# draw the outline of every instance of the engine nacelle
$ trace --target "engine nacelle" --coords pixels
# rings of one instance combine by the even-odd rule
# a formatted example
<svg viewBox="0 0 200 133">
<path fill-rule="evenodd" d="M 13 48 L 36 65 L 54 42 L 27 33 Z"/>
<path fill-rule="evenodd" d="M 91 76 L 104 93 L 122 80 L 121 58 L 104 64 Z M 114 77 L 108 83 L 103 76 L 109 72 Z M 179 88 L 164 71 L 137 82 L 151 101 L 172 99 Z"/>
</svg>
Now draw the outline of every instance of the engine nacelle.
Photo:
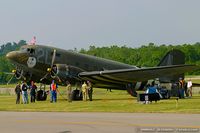
<svg viewBox="0 0 200 133">
<path fill-rule="evenodd" d="M 23 70 L 22 69 L 18 69 L 18 67 L 16 70 L 12 70 L 12 71 L 14 74 L 16 78 L 17 79 L 21 79 L 23 76 L 24 78 L 23 74 Z"/>
<path fill-rule="evenodd" d="M 53 78 L 57 76 L 60 78 L 64 79 L 77 78 L 78 78 L 78 75 L 79 73 L 85 71 L 79 68 L 74 66 L 70 66 L 65 64 L 54 64 L 52 70 L 51 75 Z"/>
</svg>

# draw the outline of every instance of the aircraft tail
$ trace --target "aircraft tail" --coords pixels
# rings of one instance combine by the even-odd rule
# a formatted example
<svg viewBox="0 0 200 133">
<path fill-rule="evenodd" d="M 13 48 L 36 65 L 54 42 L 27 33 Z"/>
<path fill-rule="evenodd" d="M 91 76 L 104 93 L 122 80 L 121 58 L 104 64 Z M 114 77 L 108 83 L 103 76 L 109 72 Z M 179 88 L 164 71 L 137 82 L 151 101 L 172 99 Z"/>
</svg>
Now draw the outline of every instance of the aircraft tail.
<svg viewBox="0 0 200 133">
<path fill-rule="evenodd" d="M 185 54 L 181 51 L 176 49 L 172 49 L 174 50 L 169 51 L 164 57 L 158 65 L 159 66 L 165 66 L 174 65 L 178 65 L 185 64 Z M 178 81 L 180 77 L 184 78 L 184 73 L 182 74 L 165 77 L 163 74 L 163 77 L 159 78 L 160 80 L 160 82 L 170 82 L 174 81 L 172 82 Z"/>
</svg>

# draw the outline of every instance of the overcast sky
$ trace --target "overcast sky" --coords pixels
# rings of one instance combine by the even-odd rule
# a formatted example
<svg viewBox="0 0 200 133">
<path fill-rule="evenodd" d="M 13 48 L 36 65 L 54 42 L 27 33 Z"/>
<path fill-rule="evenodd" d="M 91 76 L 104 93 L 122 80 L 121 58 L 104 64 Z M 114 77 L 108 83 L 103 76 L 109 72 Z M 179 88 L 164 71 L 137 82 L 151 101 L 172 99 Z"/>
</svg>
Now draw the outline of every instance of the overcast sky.
<svg viewBox="0 0 200 133">
<path fill-rule="evenodd" d="M 200 41 L 200 0 L 121 0 L 46 0 L 0 0 L 0 44 L 8 42 L 17 42 L 22 39 L 29 42 L 34 35 L 37 39 L 37 43 L 53 46 L 66 49 L 81 48 L 87 48 L 91 45 L 100 46 L 109 46 L 115 44 L 120 46 L 125 45 L 132 47 L 138 47 L 152 42 L 158 44 L 172 44 L 195 43 Z"/>
</svg>

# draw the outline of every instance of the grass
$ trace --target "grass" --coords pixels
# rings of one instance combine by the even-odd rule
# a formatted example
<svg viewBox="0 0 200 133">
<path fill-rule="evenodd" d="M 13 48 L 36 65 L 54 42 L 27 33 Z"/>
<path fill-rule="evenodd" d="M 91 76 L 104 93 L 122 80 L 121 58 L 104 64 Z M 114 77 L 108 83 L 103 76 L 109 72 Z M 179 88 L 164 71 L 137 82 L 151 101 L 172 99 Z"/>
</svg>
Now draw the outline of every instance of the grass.
<svg viewBox="0 0 200 133">
<path fill-rule="evenodd" d="M 199 75 L 195 76 L 193 75 L 189 75 L 185 77 L 186 81 L 189 79 L 191 79 L 193 83 L 197 83 L 200 84 L 200 76 Z"/>
<path fill-rule="evenodd" d="M 65 89 L 64 87 L 60 87 L 60 93 L 63 95 L 58 95 L 58 102 L 56 103 L 50 103 L 49 100 L 49 95 L 47 101 L 36 101 L 36 103 L 22 104 L 16 105 L 15 102 L 15 95 L 5 95 L 1 94 L 0 97 L 0 111 L 28 111 L 61 112 L 133 112 L 142 113 L 140 112 L 149 113 L 200 113 L 200 95 L 198 94 L 189 99 L 180 99 L 178 100 L 178 104 L 176 107 L 176 98 L 172 98 L 168 100 L 161 100 L 156 103 L 148 104 L 142 104 L 138 103 L 136 98 L 130 96 L 126 91 L 120 90 L 114 90 L 111 92 L 105 90 L 107 89 L 102 89 L 94 88 L 94 94 L 93 96 L 94 100 L 92 101 L 74 101 L 71 103 L 67 102 L 65 98 L 67 97 L 65 94 Z M 14 86 L 10 86 L 8 87 L 12 87 Z"/>
</svg>

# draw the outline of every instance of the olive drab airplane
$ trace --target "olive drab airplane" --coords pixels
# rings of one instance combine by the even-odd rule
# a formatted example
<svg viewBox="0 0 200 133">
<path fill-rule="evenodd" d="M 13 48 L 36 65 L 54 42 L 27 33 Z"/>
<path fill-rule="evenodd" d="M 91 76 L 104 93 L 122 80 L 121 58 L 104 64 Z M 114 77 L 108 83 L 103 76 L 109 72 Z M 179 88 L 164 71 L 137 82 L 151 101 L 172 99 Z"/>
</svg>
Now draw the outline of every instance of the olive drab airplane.
<svg viewBox="0 0 200 133">
<path fill-rule="evenodd" d="M 18 79 L 30 81 L 31 80 L 42 83 L 50 83 L 52 79 L 54 79 L 61 84 L 68 80 L 74 84 L 79 83 L 85 80 L 91 81 L 94 87 L 104 88 L 121 89 L 127 90 L 132 96 L 136 96 L 136 90 L 143 89 L 149 79 L 153 79 L 158 78 L 163 82 L 167 82 L 178 81 L 179 77 L 183 77 L 183 73 L 197 69 L 197 66 L 193 65 L 186 65 L 183 52 L 176 50 L 169 51 L 164 57 L 159 64 L 155 67 L 146 67 L 142 68 L 110 60 L 97 57 L 74 52 L 69 50 L 65 50 L 43 45 L 23 45 L 19 51 L 14 51 L 10 52 L 5 56 L 17 67 L 13 72 L 16 78 Z"/>
</svg>

